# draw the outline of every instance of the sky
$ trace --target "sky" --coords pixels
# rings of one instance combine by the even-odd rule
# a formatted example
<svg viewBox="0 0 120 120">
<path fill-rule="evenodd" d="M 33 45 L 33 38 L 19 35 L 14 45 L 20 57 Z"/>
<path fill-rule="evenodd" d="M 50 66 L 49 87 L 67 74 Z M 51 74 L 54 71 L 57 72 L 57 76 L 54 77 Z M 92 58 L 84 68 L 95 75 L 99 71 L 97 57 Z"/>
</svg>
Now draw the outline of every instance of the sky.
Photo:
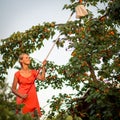
<svg viewBox="0 0 120 120">
<path fill-rule="evenodd" d="M 50 22 L 54 21 L 57 23 L 66 23 L 70 15 L 71 14 L 69 10 L 62 10 L 62 9 L 64 5 L 65 4 L 69 3 L 69 0 L 0 0 L 0 39 L 3 39 L 8 37 L 13 33 L 18 31 L 23 32 L 28 29 L 29 29 L 34 25 L 42 24 L 44 22 Z M 57 64 L 62 65 L 67 63 L 70 57 L 71 51 L 66 51 L 65 48 L 58 49 L 55 47 L 48 58 L 48 60 L 53 61 Z M 41 107 L 43 107 L 46 112 L 49 108 L 48 107 L 44 107 L 47 103 L 46 104 L 47 99 L 51 98 L 53 96 L 51 95 L 56 95 L 61 92 L 67 93 L 72 92 L 74 92 L 68 87 L 66 88 L 61 89 L 63 90 L 54 90 L 51 88 L 38 92 L 38 96 Z M 48 41 L 45 41 L 45 46 L 43 47 L 38 51 L 30 55 L 30 56 L 39 60 L 39 61 L 43 61 L 46 57 L 53 44 L 52 40 Z M 13 69 L 9 69 L 11 70 L 8 70 L 8 74 L 7 81 L 11 87 L 14 75 L 14 73 L 18 70 Z M 57 37 L 57 34 L 55 37 L 54 39 L 58 38 Z"/>
<path fill-rule="evenodd" d="M 69 0 L 51 0 L 53 1 L 45 0 L 0 0 L 0 34 L 0 38 L 5 38 L 12 34 L 13 32 L 20 31 L 25 31 L 25 30 L 30 28 L 33 25 L 37 25 L 37 24 L 49 21 L 66 22 L 66 18 L 69 16 L 69 12 L 67 10 L 63 11 L 62 9 L 64 5 L 64 4 L 69 3 Z"/>
</svg>

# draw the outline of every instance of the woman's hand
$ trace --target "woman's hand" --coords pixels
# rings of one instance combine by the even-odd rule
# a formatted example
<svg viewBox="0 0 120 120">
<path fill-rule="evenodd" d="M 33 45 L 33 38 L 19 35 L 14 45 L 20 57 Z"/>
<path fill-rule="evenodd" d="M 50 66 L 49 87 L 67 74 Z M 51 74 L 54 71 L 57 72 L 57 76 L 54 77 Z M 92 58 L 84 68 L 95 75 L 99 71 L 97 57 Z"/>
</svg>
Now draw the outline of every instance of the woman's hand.
<svg viewBox="0 0 120 120">
<path fill-rule="evenodd" d="M 22 100 L 23 99 L 26 99 L 28 96 L 28 94 L 25 94 L 21 95 Z"/>
<path fill-rule="evenodd" d="M 45 66 L 47 62 L 45 59 L 42 63 L 43 65 L 44 66 Z"/>
</svg>

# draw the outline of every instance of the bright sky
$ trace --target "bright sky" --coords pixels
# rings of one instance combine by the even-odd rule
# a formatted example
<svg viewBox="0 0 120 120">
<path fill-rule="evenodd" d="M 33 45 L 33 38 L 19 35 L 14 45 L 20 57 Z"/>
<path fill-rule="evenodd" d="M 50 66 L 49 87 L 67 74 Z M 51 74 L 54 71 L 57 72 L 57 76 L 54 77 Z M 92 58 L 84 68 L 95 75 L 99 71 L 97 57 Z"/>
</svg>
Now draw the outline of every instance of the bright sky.
<svg viewBox="0 0 120 120">
<path fill-rule="evenodd" d="M 54 0 L 50 1 L 46 0 L 0 0 L 0 20 L 1 18 L 0 27 L 0 38 L 5 38 L 12 34 L 13 32 L 20 31 L 25 31 L 25 30 L 30 28 L 31 26 L 36 25 L 43 22 L 56 21 L 60 23 L 62 22 L 66 22 L 66 18 L 67 19 L 69 15 L 69 11 L 65 10 L 64 12 L 62 9 L 64 5 L 64 4 L 69 3 L 69 0 Z"/>
<path fill-rule="evenodd" d="M 42 24 L 44 22 L 50 22 L 54 21 L 58 23 L 65 23 L 68 19 L 71 13 L 69 12 L 71 11 L 63 10 L 62 9 L 64 5 L 65 4 L 69 3 L 69 0 L 0 0 L 0 39 L 3 39 L 8 37 L 13 33 L 18 31 L 23 32 L 28 29 L 32 27 L 34 25 Z M 65 51 L 65 47 L 64 49 L 59 49 L 59 50 L 55 47 L 49 57 L 48 60 L 53 61 L 57 64 L 62 65 L 60 64 L 65 64 L 68 62 L 70 55 L 71 51 Z M 51 96 L 60 92 L 64 92 L 68 93 L 70 92 L 70 88 L 67 87 L 62 90 L 52 90 L 50 87 L 49 89 L 40 91 L 38 94 L 39 99 L 41 107 L 45 106 L 46 104 L 47 99 L 53 97 Z M 45 58 L 53 44 L 51 39 L 51 41 L 49 42 L 45 42 L 45 47 L 33 54 L 30 55 L 35 58 L 36 58 L 41 61 Z M 8 81 L 10 85 L 11 86 L 15 70 L 13 69 L 9 70 Z M 48 110 L 48 108 L 43 108 L 46 110 Z M 57 34 L 56 37 L 57 39 Z"/>
</svg>

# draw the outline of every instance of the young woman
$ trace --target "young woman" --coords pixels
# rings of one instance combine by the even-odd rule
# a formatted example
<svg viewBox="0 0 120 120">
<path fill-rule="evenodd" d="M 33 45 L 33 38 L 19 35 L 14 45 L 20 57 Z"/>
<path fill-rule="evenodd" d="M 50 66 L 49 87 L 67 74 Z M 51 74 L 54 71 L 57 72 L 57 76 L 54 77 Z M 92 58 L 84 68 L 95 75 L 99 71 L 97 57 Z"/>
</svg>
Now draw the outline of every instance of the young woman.
<svg viewBox="0 0 120 120">
<path fill-rule="evenodd" d="M 15 73 L 13 82 L 12 87 L 12 92 L 17 96 L 16 101 L 16 102 L 18 105 L 22 104 L 24 105 L 21 110 L 22 113 L 24 114 L 29 113 L 34 114 L 34 111 L 37 111 L 38 115 L 41 116 L 41 113 L 39 104 L 36 91 L 35 85 L 34 83 L 36 79 L 40 80 L 44 80 L 45 78 L 45 67 L 44 67 L 46 64 L 46 60 L 43 61 L 42 73 L 40 74 L 35 70 L 29 69 L 30 62 L 30 58 L 28 54 L 24 53 L 19 56 L 19 61 L 21 65 L 21 70 L 20 70 Z M 17 85 L 19 85 L 18 89 L 17 90 Z"/>
</svg>

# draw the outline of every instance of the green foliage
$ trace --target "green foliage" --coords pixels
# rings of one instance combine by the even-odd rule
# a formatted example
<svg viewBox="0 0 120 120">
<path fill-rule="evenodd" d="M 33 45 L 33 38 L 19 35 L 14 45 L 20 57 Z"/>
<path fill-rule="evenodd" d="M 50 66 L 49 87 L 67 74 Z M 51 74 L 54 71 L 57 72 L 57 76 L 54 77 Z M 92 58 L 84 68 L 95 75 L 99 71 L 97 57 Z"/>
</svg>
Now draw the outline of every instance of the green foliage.
<svg viewBox="0 0 120 120">
<path fill-rule="evenodd" d="M 120 11 L 120 1 L 118 0 L 113 0 L 113 1 L 109 3 L 108 8 L 109 8 L 108 11 L 109 16 L 115 23 L 120 24 L 120 13 L 119 15 Z"/>
<path fill-rule="evenodd" d="M 63 94 L 61 93 L 57 96 L 53 96 L 51 100 L 47 100 L 50 105 L 50 110 L 48 115 L 47 120 L 99 120 L 118 120 L 120 117 L 120 85 L 120 66 L 120 52 L 119 48 L 120 44 L 119 21 L 119 8 L 120 4 L 119 0 L 107 1 L 109 0 L 83 0 L 83 5 L 93 6 L 97 6 L 99 1 L 99 5 L 104 3 L 109 6 L 102 8 L 96 9 L 100 16 L 94 17 L 93 11 L 89 11 L 89 15 L 79 19 L 72 21 L 70 21 L 65 24 L 60 24 L 56 25 L 54 22 L 50 23 L 45 23 L 42 25 L 33 26 L 32 28 L 22 33 L 21 32 L 13 33 L 10 37 L 3 40 L 0 47 L 0 53 L 3 57 L 3 61 L 0 64 L 0 86 L 2 90 L 5 87 L 4 84 L 7 73 L 7 69 L 13 67 L 17 60 L 18 56 L 21 52 L 33 53 L 35 51 L 40 49 L 43 46 L 45 38 L 47 40 L 55 35 L 55 30 L 61 33 L 61 36 L 56 44 L 58 48 L 63 47 L 65 43 L 69 43 L 68 44 L 67 50 L 71 50 L 71 57 L 66 65 L 60 66 L 51 61 L 48 61 L 46 75 L 46 81 L 43 82 L 37 81 L 37 90 L 42 89 L 46 89 L 49 85 L 54 89 L 61 89 L 64 85 L 68 86 L 77 91 L 77 94 Z M 11 101 L 8 101 L 10 97 L 9 94 L 5 94 L 9 96 L 5 100 L 3 94 L 1 94 L 1 101 L 5 104 L 0 106 L 3 111 L 4 118 L 9 119 L 9 118 L 14 120 L 15 117 L 22 117 L 21 120 L 28 116 L 14 116 L 12 111 L 9 109 L 13 108 L 11 105 Z M 75 8 L 79 3 L 74 0 L 70 0 L 72 4 L 68 5 L 65 5 L 63 9 L 68 9 L 75 13 Z M 30 68 L 34 68 L 38 69 L 40 65 L 41 67 L 41 63 L 36 63 L 33 59 Z M 81 84 L 83 85 L 81 88 Z"/>
</svg>

